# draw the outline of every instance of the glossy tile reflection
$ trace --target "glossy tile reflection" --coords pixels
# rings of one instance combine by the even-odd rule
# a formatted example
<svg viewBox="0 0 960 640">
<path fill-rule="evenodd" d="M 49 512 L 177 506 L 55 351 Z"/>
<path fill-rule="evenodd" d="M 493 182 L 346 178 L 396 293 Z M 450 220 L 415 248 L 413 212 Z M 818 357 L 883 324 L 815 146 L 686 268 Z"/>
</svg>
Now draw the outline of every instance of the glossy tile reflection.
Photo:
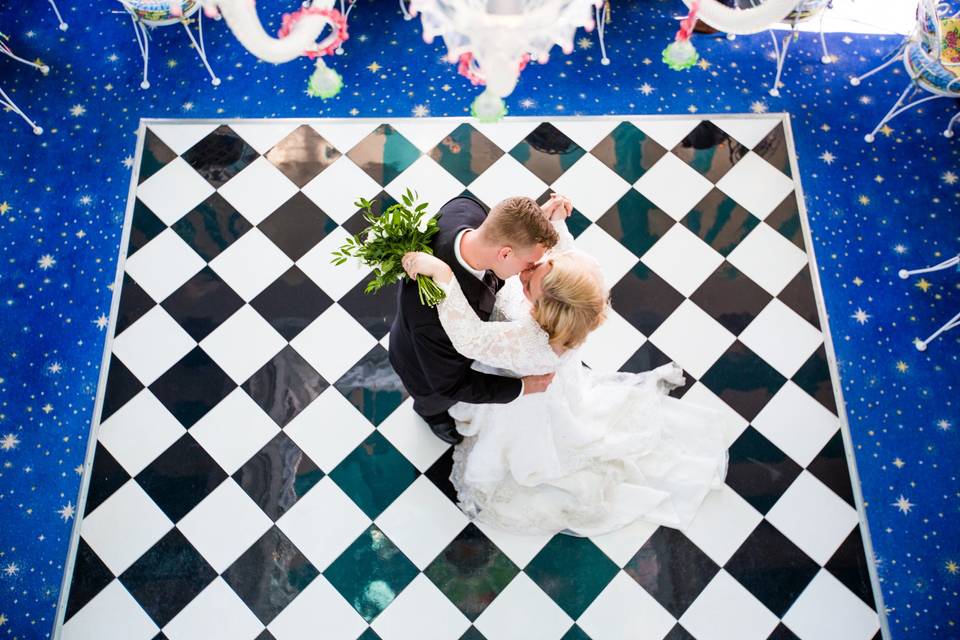
<svg viewBox="0 0 960 640">
<path fill-rule="evenodd" d="M 382 186 L 389 184 L 415 161 L 420 155 L 420 151 L 392 126 L 385 124 L 379 127 L 346 153 L 349 158 Z"/>
<path fill-rule="evenodd" d="M 674 220 L 637 191 L 631 189 L 608 211 L 596 222 L 600 227 L 640 258 L 675 224 Z"/>
<path fill-rule="evenodd" d="M 218 193 L 214 193 L 189 213 L 170 227 L 207 262 L 212 260 L 253 227 L 231 204 Z"/>
<path fill-rule="evenodd" d="M 238 135 L 227 125 L 222 125 L 197 143 L 182 155 L 183 159 L 211 184 L 215 188 L 219 188 L 254 161 L 259 155 L 243 138 Z"/>
<path fill-rule="evenodd" d="M 396 409 L 409 396 L 389 362 L 387 350 L 378 344 L 363 358 L 333 385 L 372 423 L 377 426 Z"/>
<path fill-rule="evenodd" d="M 249 303 L 288 342 L 294 338 L 333 304 L 332 299 L 305 274 L 294 265 Z"/>
<path fill-rule="evenodd" d="M 330 385 L 292 347 L 288 345 L 241 386 L 259 406 L 281 427 L 297 416 L 303 409 Z"/>
<path fill-rule="evenodd" d="M 614 130 L 592 149 L 591 153 L 612 170 L 632 184 L 641 178 L 666 152 L 664 148 L 631 122 L 622 122 Z"/>
<path fill-rule="evenodd" d="M 586 609 L 618 571 L 617 566 L 589 539 L 557 534 L 547 545 L 525 568 L 526 574 L 531 578 L 573 619 L 578 618 Z"/>
<path fill-rule="evenodd" d="M 522 164 L 545 183 L 550 184 L 554 182 L 568 169 L 585 154 L 584 150 L 553 125 L 549 123 L 543 123 L 536 128 L 521 142 L 510 150 L 510 155 Z"/>
<path fill-rule="evenodd" d="M 464 185 L 469 185 L 498 159 L 504 154 L 503 150 L 470 124 L 465 123 L 458 126 L 435 147 L 427 154 L 448 171 Z"/>
<path fill-rule="evenodd" d="M 164 513 L 175 523 L 188 513 L 226 479 L 227 475 L 199 443 L 186 433 L 136 476 L 136 481 Z"/>
<path fill-rule="evenodd" d="M 232 476 L 237 483 L 272 520 L 276 521 L 287 511 L 308 491 L 321 480 L 324 474 L 310 458 L 284 433 L 280 432 Z"/>
<path fill-rule="evenodd" d="M 672 150 L 673 154 L 679 157 L 715 184 L 750 150 L 711 121 L 704 121 L 699 124 Z"/>
<path fill-rule="evenodd" d="M 402 493 L 417 477 L 418 471 L 379 431 L 375 431 L 357 446 L 329 475 L 367 516 L 374 519 Z"/>
<path fill-rule="evenodd" d="M 309 125 L 301 125 L 272 147 L 264 156 L 269 161 L 298 187 L 302 188 L 343 154 L 327 141 Z"/>
<path fill-rule="evenodd" d="M 682 221 L 687 228 L 724 257 L 729 255 L 760 221 L 732 199 L 718 189 L 714 189 L 693 208 Z"/>
</svg>

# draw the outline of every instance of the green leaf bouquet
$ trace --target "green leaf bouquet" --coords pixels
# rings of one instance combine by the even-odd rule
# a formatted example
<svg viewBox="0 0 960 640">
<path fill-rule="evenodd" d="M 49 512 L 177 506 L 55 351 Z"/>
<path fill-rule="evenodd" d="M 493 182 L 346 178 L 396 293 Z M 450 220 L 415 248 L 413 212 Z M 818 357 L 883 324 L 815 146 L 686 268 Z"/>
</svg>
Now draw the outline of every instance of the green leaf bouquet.
<svg viewBox="0 0 960 640">
<path fill-rule="evenodd" d="M 363 264 L 373 268 L 375 277 L 366 286 L 365 293 L 375 293 L 385 286 L 408 277 L 402 265 L 403 256 L 409 252 L 423 252 L 432 254 L 431 241 L 438 231 L 438 216 L 432 217 L 427 214 L 428 203 L 418 203 L 419 196 L 409 189 L 402 195 L 402 202 L 391 206 L 379 216 L 373 215 L 371 202 L 361 197 L 355 204 L 363 212 L 368 226 L 355 236 L 348 238 L 338 251 L 334 251 L 332 263 L 341 265 L 351 258 L 356 258 Z M 445 298 L 445 294 L 429 276 L 419 275 L 417 281 L 421 303 L 433 307 Z"/>
</svg>

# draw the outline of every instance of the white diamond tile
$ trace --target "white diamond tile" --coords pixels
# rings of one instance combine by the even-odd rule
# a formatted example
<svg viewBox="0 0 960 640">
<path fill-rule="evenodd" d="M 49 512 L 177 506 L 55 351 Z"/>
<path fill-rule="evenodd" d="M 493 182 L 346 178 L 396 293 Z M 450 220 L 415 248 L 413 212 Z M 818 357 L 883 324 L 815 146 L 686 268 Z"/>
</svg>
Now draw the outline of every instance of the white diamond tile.
<svg viewBox="0 0 960 640">
<path fill-rule="evenodd" d="M 135 476 L 164 451 L 187 432 L 178 421 L 148 389 L 143 389 L 135 396 L 100 425 L 97 434 L 97 439 L 111 454 L 130 476 Z"/>
<path fill-rule="evenodd" d="M 120 575 L 172 528 L 173 524 L 134 480 L 129 480 L 119 489 L 92 512 L 84 516 L 81 527 L 81 534 L 84 539 L 114 575 Z"/>
<path fill-rule="evenodd" d="M 411 166 L 384 187 L 384 190 L 396 200 L 402 203 L 402 195 L 409 189 L 417 193 L 419 203 L 429 203 L 428 214 L 433 215 L 448 201 L 463 192 L 464 186 L 446 170 L 430 157 L 421 155 Z"/>
<path fill-rule="evenodd" d="M 248 303 L 285 272 L 293 263 L 287 255 L 275 245 L 259 229 L 253 228 L 210 262 L 210 267 Z"/>
<path fill-rule="evenodd" d="M 376 428 L 384 436 L 421 472 L 426 472 L 439 457 L 448 449 L 449 445 L 435 436 L 425 422 L 413 411 L 413 398 L 408 398 Z"/>
<path fill-rule="evenodd" d="M 155 636 L 159 629 L 144 610 L 118 580 L 114 580 L 63 625 L 62 640 L 149 640 Z"/>
<path fill-rule="evenodd" d="M 351 605 L 342 597 L 323 575 L 319 575 L 267 626 L 270 633 L 278 640 L 303 640 L 306 632 L 322 632 L 322 640 L 354 640 L 367 628 L 367 624 Z"/>
<path fill-rule="evenodd" d="M 739 340 L 788 378 L 792 377 L 824 341 L 820 331 L 813 326 L 778 299 L 774 298 L 739 336 Z"/>
<path fill-rule="evenodd" d="M 858 523 L 857 511 L 805 469 L 766 515 L 766 519 L 789 538 L 795 544 L 821 566 L 825 565 Z"/>
<path fill-rule="evenodd" d="M 376 345 L 377 341 L 363 326 L 338 304 L 333 304 L 290 342 L 292 347 L 329 382 L 334 383 Z M 335 340 L 330 339 L 335 336 Z"/>
<path fill-rule="evenodd" d="M 610 309 L 604 323 L 590 334 L 580 351 L 580 357 L 593 371 L 606 372 L 616 372 L 647 340 L 637 329 L 614 310 Z"/>
<path fill-rule="evenodd" d="M 732 118 L 717 118 L 711 119 L 712 122 L 739 142 L 751 149 L 771 132 L 781 121 L 780 117 L 758 118 L 747 118 L 736 117 Z"/>
<path fill-rule="evenodd" d="M 372 120 L 342 120 L 322 119 L 313 121 L 311 125 L 319 134 L 344 155 L 374 131 L 382 123 Z"/>
<path fill-rule="evenodd" d="M 429 152 L 462 123 L 452 119 L 440 118 L 406 119 L 388 121 L 399 133 L 423 152 Z"/>
<path fill-rule="evenodd" d="M 749 422 L 708 388 L 698 381 L 692 385 L 684 395 L 684 402 L 705 406 L 721 413 L 720 427 L 724 432 L 724 443 L 728 447 L 734 443 L 748 426 Z"/>
<path fill-rule="evenodd" d="M 374 522 L 420 570 L 424 570 L 437 556 L 468 524 L 469 520 L 426 476 L 420 475 Z"/>
<path fill-rule="evenodd" d="M 507 153 L 529 135 L 541 123 L 530 120 L 512 120 L 509 119 L 494 123 L 485 123 L 470 121 L 471 125 Z"/>
<path fill-rule="evenodd" d="M 597 225 L 592 225 L 577 237 L 575 241 L 575 246 L 596 260 L 600 266 L 606 286 L 611 287 L 622 279 L 636 264 L 638 260 L 634 254 Z"/>
<path fill-rule="evenodd" d="M 723 262 L 723 256 L 699 238 L 683 225 L 678 224 L 671 227 L 662 238 L 642 256 L 641 261 L 649 267 L 686 297 L 692 295 Z"/>
<path fill-rule="evenodd" d="M 780 620 L 771 612 L 745 588 L 722 568 L 700 595 L 690 606 L 680 619 L 680 623 L 699 640 L 765 640 L 777 625 Z"/>
<path fill-rule="evenodd" d="M 724 565 L 743 544 L 764 517 L 729 486 L 725 485 L 718 490 L 711 491 L 701 505 L 695 517 L 682 533 L 688 538 L 720 566 Z"/>
<path fill-rule="evenodd" d="M 551 122 L 554 126 L 586 151 L 590 151 L 613 131 L 621 123 L 613 119 L 607 120 L 571 119 L 569 120 L 560 120 Z"/>
<path fill-rule="evenodd" d="M 799 464 L 805 467 L 810 464 L 840 427 L 840 419 L 789 379 L 785 384 L 754 419 L 752 424 L 756 429 Z"/>
<path fill-rule="evenodd" d="M 802 640 L 871 640 L 879 629 L 879 620 L 877 614 L 826 570 L 821 570 L 814 578 L 783 618 L 785 625 Z"/>
<path fill-rule="evenodd" d="M 146 386 L 150 385 L 161 375 L 195 347 L 196 343 L 160 305 L 154 307 L 121 334 L 113 340 L 112 353 Z"/>
<path fill-rule="evenodd" d="M 551 185 L 553 190 L 571 199 L 573 206 L 591 220 L 596 221 L 614 205 L 630 188 L 630 184 L 597 158 L 589 153 L 584 155 L 559 178 Z"/>
<path fill-rule="evenodd" d="M 257 225 L 293 196 L 297 191 L 296 185 L 292 182 L 267 159 L 261 156 L 251 163 L 232 178 L 217 191 L 252 224 Z"/>
<path fill-rule="evenodd" d="M 468 186 L 470 192 L 491 208 L 504 199 L 513 196 L 525 196 L 535 199 L 539 198 L 548 188 L 546 184 L 510 155 L 505 153 L 484 172 Z"/>
<path fill-rule="evenodd" d="M 332 252 L 339 249 L 350 234 L 339 226 L 297 261 L 297 266 L 333 299 L 337 300 L 347 293 L 370 273 L 371 269 L 362 265 L 356 260 L 352 259 L 340 266 L 332 264 Z"/>
<path fill-rule="evenodd" d="M 792 180 L 757 154 L 751 151 L 738 162 L 715 185 L 748 211 L 762 220 L 768 216 L 795 188 Z"/>
<path fill-rule="evenodd" d="M 270 149 L 300 126 L 297 122 L 279 121 L 266 122 L 242 123 L 232 123 L 229 127 L 260 154 L 266 154 Z"/>
<path fill-rule="evenodd" d="M 329 473 L 373 431 L 374 427 L 341 393 L 331 386 L 312 402 L 285 427 L 284 431 L 325 473 Z"/>
<path fill-rule="evenodd" d="M 807 263 L 808 259 L 806 254 L 768 225 L 761 223 L 728 255 L 727 260 L 763 288 L 773 295 L 777 295 Z"/>
<path fill-rule="evenodd" d="M 280 431 L 279 427 L 250 397 L 242 388 L 236 388 L 194 425 L 190 428 L 190 434 L 204 449 L 228 474 L 232 474 L 242 466 Z"/>
<path fill-rule="evenodd" d="M 205 261 L 170 228 L 165 230 L 125 261 L 124 269 L 151 297 L 154 301 L 161 302 L 202 269 L 205 265 Z"/>
<path fill-rule="evenodd" d="M 573 620 L 538 586 L 524 573 L 519 573 L 503 590 L 475 621 L 474 626 L 489 640 L 559 640 L 573 624 Z M 537 624 L 523 624 L 522 621 L 533 621 Z"/>
<path fill-rule="evenodd" d="M 215 123 L 200 123 L 179 122 L 168 124 L 152 124 L 147 128 L 155 133 L 167 146 L 177 154 L 182 154 L 204 138 L 218 128 L 219 124 Z"/>
<path fill-rule="evenodd" d="M 638 118 L 629 121 L 636 126 L 666 149 L 672 149 L 684 139 L 702 120 L 698 118 L 674 118 L 660 119 Z"/>
<path fill-rule="evenodd" d="M 375 620 L 371 626 L 382 640 L 458 640 L 469 627 L 471 623 L 446 596 L 423 574 L 419 574 Z"/>
<path fill-rule="evenodd" d="M 671 153 L 667 153 L 634 184 L 635 188 L 668 215 L 679 221 L 714 188 L 711 182 L 681 159 Z"/>
<path fill-rule="evenodd" d="M 137 197 L 167 225 L 171 225 L 188 213 L 205 199 L 214 193 L 214 188 L 188 164 L 182 158 L 177 157 L 137 187 Z"/>
<path fill-rule="evenodd" d="M 675 618 L 642 587 L 628 575 L 620 571 L 577 620 L 579 626 L 594 640 L 634 640 L 638 638 L 663 638 L 675 625 Z"/>
<path fill-rule="evenodd" d="M 302 188 L 302 192 L 332 219 L 339 223 L 345 222 L 359 210 L 355 205 L 360 197 L 371 199 L 381 191 L 380 185 L 344 154 Z"/>
<path fill-rule="evenodd" d="M 232 478 L 228 478 L 177 523 L 177 527 L 217 572 L 222 573 L 272 526 L 272 521 Z"/>
<path fill-rule="evenodd" d="M 164 635 L 170 640 L 253 640 L 263 631 L 263 625 L 254 614 L 226 582 L 219 576 L 180 611 L 163 629 Z"/>
<path fill-rule="evenodd" d="M 651 342 L 684 369 L 697 378 L 701 378 L 729 347 L 735 340 L 735 336 L 691 301 L 685 300 L 650 337 Z"/>
<path fill-rule="evenodd" d="M 276 523 L 279 528 L 321 573 L 370 525 L 370 520 L 330 477 L 326 476 L 294 504 Z"/>
<path fill-rule="evenodd" d="M 544 534 L 517 534 L 480 522 L 475 522 L 476 526 L 508 557 L 512 560 L 518 568 L 523 569 L 549 542 L 553 536 Z"/>
<path fill-rule="evenodd" d="M 622 568 L 631 560 L 658 528 L 658 525 L 641 520 L 638 520 L 622 528 L 600 536 L 591 536 L 591 541 L 595 544 L 618 566 Z"/>
<path fill-rule="evenodd" d="M 215 330 L 200 342 L 201 347 L 238 385 L 242 384 L 285 346 L 286 341 L 258 312 L 248 305 L 244 305 Z"/>
</svg>

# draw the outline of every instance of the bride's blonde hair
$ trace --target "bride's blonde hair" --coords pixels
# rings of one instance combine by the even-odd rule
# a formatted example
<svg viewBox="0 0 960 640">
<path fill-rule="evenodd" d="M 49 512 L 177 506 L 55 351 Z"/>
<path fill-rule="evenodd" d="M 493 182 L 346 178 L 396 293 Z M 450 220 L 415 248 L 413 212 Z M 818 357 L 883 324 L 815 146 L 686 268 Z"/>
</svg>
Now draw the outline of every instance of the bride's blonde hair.
<svg viewBox="0 0 960 640">
<path fill-rule="evenodd" d="M 599 269 L 595 262 L 576 252 L 566 252 L 547 258 L 553 268 L 542 280 L 542 295 L 533 305 L 532 313 L 534 318 L 549 335 L 552 346 L 571 350 L 581 345 L 590 333 L 606 320 L 609 297 Z"/>
</svg>

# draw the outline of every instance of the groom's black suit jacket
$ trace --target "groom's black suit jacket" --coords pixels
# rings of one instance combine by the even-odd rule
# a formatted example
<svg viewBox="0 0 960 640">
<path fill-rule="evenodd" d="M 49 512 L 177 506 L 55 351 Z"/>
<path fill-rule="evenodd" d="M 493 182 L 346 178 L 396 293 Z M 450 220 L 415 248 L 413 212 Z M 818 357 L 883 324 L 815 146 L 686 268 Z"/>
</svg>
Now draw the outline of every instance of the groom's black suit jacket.
<svg viewBox="0 0 960 640">
<path fill-rule="evenodd" d="M 417 283 L 405 278 L 398 292 L 397 313 L 391 328 L 389 344 L 390 362 L 413 398 L 415 412 L 429 420 L 443 414 L 457 402 L 482 403 L 507 403 L 517 398 L 522 390 L 521 380 L 477 372 L 471 369 L 472 361 L 456 351 L 440 322 L 437 310 L 422 304 L 419 299 Z M 487 216 L 486 208 L 473 198 L 462 196 L 449 201 L 440 209 L 439 230 L 432 242 L 433 253 L 451 267 L 468 301 L 483 321 L 488 320 L 494 305 L 496 292 L 504 282 L 491 274 L 486 284 L 465 270 L 456 257 L 454 243 L 459 233 L 466 229 L 477 229 Z"/>
</svg>

